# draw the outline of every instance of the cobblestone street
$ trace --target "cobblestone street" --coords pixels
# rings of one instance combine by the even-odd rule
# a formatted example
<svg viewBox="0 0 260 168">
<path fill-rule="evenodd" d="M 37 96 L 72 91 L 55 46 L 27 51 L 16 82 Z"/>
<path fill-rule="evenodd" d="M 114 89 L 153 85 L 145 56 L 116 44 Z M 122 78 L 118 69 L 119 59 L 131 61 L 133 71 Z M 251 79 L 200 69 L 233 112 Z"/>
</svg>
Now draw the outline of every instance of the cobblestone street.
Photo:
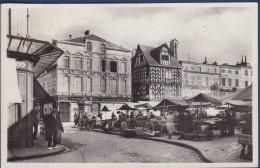
<svg viewBox="0 0 260 168">
<path fill-rule="evenodd" d="M 129 162 L 146 163 L 155 163 L 162 162 L 167 163 L 174 162 L 178 163 L 197 162 L 202 162 L 197 153 L 189 149 L 169 144 L 134 138 L 125 138 L 121 136 L 107 134 L 91 131 L 81 131 L 77 128 L 73 128 L 72 125 L 74 123 L 67 123 L 63 126 L 65 127 L 65 132 L 62 137 L 63 139 L 62 143 L 70 149 L 70 151 L 62 154 L 46 157 L 28 160 L 20 161 L 18 162 L 45 162 L 52 163 L 50 162 L 63 163 L 65 162 L 70 163 L 125 163 Z"/>
</svg>

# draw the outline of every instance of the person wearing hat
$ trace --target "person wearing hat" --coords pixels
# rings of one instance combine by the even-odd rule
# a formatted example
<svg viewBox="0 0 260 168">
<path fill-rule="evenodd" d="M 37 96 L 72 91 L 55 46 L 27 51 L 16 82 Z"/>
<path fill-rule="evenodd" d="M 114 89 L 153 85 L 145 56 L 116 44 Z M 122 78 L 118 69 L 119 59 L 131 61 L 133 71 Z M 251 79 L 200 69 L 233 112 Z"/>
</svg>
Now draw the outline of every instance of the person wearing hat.
<svg viewBox="0 0 260 168">
<path fill-rule="evenodd" d="M 57 135 L 57 132 L 58 128 L 57 130 L 58 123 L 56 119 L 56 116 L 58 111 L 55 109 L 54 108 L 51 112 L 51 114 L 48 114 L 46 117 L 46 126 L 48 130 L 48 149 L 58 148 L 56 146 Z"/>
<path fill-rule="evenodd" d="M 38 125 L 39 121 L 37 117 L 38 113 L 36 111 L 33 115 L 33 138 L 36 139 L 37 139 Z"/>
<path fill-rule="evenodd" d="M 174 131 L 174 120 L 173 111 L 169 111 L 169 114 L 166 118 L 167 127 L 168 133 L 168 139 L 171 139 L 171 137 Z"/>
</svg>

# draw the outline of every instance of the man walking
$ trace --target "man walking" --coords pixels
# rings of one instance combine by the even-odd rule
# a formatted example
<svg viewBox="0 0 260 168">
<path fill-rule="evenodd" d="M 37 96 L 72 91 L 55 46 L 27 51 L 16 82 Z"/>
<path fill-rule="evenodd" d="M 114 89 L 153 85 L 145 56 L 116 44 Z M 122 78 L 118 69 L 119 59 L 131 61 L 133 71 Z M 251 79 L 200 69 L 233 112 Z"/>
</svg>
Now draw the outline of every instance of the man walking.
<svg viewBox="0 0 260 168">
<path fill-rule="evenodd" d="M 46 126 L 48 130 L 48 149 L 58 148 L 56 147 L 57 133 L 57 126 L 58 124 L 56 119 L 57 111 L 56 109 L 53 109 L 51 113 L 46 116 Z"/>
</svg>

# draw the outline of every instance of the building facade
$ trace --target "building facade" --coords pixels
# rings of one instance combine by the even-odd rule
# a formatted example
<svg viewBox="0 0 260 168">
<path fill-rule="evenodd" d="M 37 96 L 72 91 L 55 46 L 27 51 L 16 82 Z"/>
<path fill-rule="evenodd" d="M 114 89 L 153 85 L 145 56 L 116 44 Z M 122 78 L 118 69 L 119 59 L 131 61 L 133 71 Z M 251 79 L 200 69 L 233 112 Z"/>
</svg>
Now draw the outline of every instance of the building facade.
<svg viewBox="0 0 260 168">
<path fill-rule="evenodd" d="M 204 63 L 199 63 L 186 61 L 182 61 L 182 67 L 183 65 L 182 72 L 182 81 L 183 79 L 182 86 L 182 97 L 185 98 L 189 98 L 194 96 L 200 93 L 204 93 L 214 95 L 219 95 L 219 81 L 220 71 L 219 66 L 210 64 L 207 64 L 206 60 Z"/>
<path fill-rule="evenodd" d="M 203 63 L 199 63 L 187 61 L 181 61 L 183 67 L 182 70 L 182 98 L 189 98 L 194 96 L 200 93 L 204 93 L 209 94 L 220 97 L 236 92 L 252 84 L 252 68 L 248 62 L 242 60 L 241 63 L 237 63 L 236 65 L 231 65 L 225 64 L 219 65 L 215 62 L 211 64 L 209 64 L 206 59 Z"/>
<path fill-rule="evenodd" d="M 84 37 L 74 38 L 69 38 L 68 40 L 56 41 L 57 46 L 64 50 L 64 53 L 58 60 L 49 70 L 49 71 L 41 75 L 38 79 L 39 82 L 46 90 L 57 102 L 58 106 L 58 110 L 62 112 L 62 117 L 63 121 L 72 121 L 74 113 L 79 111 L 79 105 L 83 103 L 83 112 L 90 112 L 96 115 L 100 113 L 101 103 L 114 102 L 112 103 L 130 101 L 132 100 L 131 93 L 132 86 L 131 85 L 131 51 L 120 46 L 112 43 L 93 34 L 89 34 L 87 30 Z"/>
<path fill-rule="evenodd" d="M 224 64 L 220 66 L 220 92 L 222 96 L 224 96 L 240 90 L 247 87 L 252 84 L 252 68 L 248 62 L 246 60 L 246 55 L 245 57 L 245 61 L 243 60 L 243 56 L 241 63 L 237 63 L 236 65 L 232 65 Z"/>
<path fill-rule="evenodd" d="M 152 100 L 168 98 L 181 98 L 181 87 L 182 83 L 181 78 L 181 65 L 177 59 L 178 41 L 175 39 L 170 42 L 171 49 L 166 43 L 160 46 L 155 48 L 138 44 L 137 49 L 132 61 L 133 89 L 133 96 L 135 101 L 144 100 Z"/>
</svg>

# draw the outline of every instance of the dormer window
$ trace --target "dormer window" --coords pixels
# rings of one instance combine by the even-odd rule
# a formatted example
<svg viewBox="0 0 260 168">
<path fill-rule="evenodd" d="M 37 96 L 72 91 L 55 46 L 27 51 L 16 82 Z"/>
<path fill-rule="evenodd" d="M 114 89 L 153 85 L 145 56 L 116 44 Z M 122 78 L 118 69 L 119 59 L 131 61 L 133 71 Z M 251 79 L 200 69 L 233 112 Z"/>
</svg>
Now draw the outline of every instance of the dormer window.
<svg viewBox="0 0 260 168">
<path fill-rule="evenodd" d="M 101 53 L 104 54 L 106 53 L 106 45 L 105 44 L 101 44 Z"/>
<path fill-rule="evenodd" d="M 141 53 L 140 58 L 140 62 L 143 62 L 143 55 Z"/>
<path fill-rule="evenodd" d="M 91 51 L 92 49 L 91 42 L 87 42 L 87 51 Z"/>
<path fill-rule="evenodd" d="M 168 51 L 161 51 L 161 60 L 162 60 L 161 64 L 165 65 L 169 65 L 169 58 L 170 60 Z"/>
</svg>

